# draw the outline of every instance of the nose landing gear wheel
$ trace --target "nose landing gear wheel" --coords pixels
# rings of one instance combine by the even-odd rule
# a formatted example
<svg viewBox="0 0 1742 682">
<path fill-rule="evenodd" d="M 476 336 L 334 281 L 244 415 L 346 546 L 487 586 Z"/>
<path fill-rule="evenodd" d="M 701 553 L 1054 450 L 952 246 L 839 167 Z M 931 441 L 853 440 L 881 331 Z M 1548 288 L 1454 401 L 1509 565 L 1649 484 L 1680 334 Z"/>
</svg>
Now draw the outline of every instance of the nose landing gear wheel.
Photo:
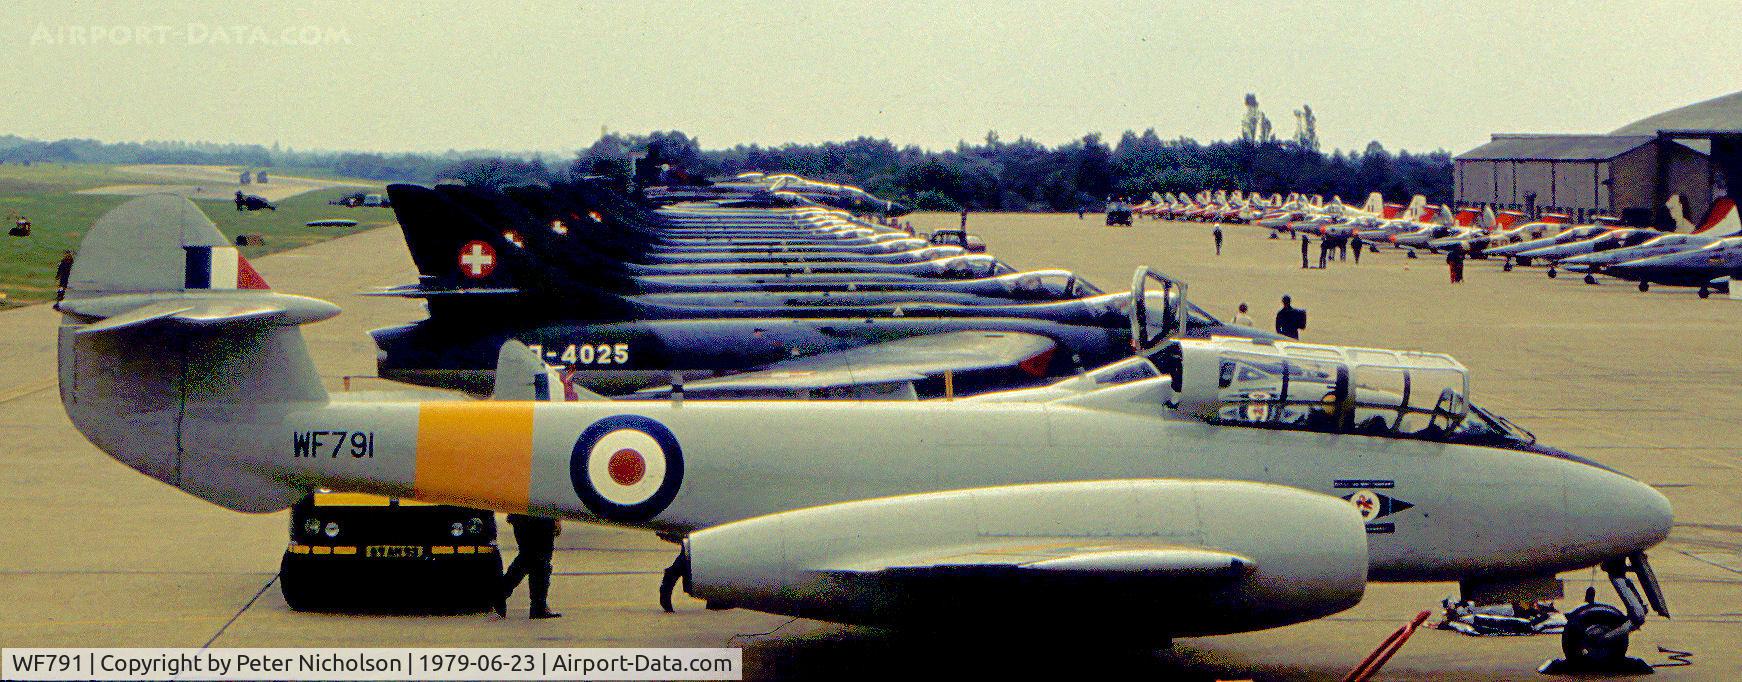
<svg viewBox="0 0 1742 682">
<path fill-rule="evenodd" d="M 1559 277 L 1557 271 L 1554 267 L 1550 267 L 1547 271 L 1547 276 L 1552 279 Z"/>
<path fill-rule="evenodd" d="M 1552 674 L 1585 673 L 1651 673 L 1651 667 L 1640 659 L 1627 656 L 1630 629 L 1628 616 L 1615 606 L 1598 603 L 1587 603 L 1566 613 L 1567 622 L 1562 633 L 1563 659 L 1552 661 L 1539 668 L 1540 672 Z"/>
<path fill-rule="evenodd" d="M 1638 285 L 1638 290 L 1641 292 L 1648 292 L 1650 287 L 1649 283 L 1645 281 L 1641 281 Z"/>
<path fill-rule="evenodd" d="M 1584 283 L 1594 285 L 1598 283 L 1594 275 L 1588 274 L 1583 278 Z"/>
<path fill-rule="evenodd" d="M 1707 286 L 1703 286 L 1699 288 L 1697 293 L 1700 299 L 1704 299 L 1709 298 L 1711 292 Z"/>
</svg>

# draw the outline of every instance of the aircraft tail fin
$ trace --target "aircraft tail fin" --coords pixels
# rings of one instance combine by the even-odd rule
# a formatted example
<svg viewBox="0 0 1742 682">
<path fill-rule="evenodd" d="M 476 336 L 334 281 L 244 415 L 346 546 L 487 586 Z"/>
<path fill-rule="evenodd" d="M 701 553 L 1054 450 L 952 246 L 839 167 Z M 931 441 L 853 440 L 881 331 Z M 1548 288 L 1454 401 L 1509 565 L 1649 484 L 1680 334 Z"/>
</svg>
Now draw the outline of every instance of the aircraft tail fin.
<svg viewBox="0 0 1742 682">
<path fill-rule="evenodd" d="M 437 191 L 417 185 L 395 184 L 387 188 L 408 249 L 420 274 L 418 286 L 392 289 L 405 296 L 451 294 L 486 295 L 510 295 L 519 293 L 511 267 L 505 266 L 499 248 L 507 239 L 486 232 L 485 228 L 463 224 L 468 212 L 453 205 Z"/>
<path fill-rule="evenodd" d="M 500 347 L 492 399 L 564 402 L 608 399 L 583 387 L 577 386 L 566 380 L 561 370 L 546 363 L 529 347 L 518 341 L 510 340 Z"/>
<path fill-rule="evenodd" d="M 297 326 L 334 316 L 339 308 L 321 300 L 275 293 L 191 201 L 175 195 L 151 195 L 128 202 L 101 217 L 85 236 L 73 266 L 66 298 L 55 306 L 65 315 L 58 335 L 60 396 L 71 421 L 88 439 L 116 459 L 148 475 L 223 506 L 240 511 L 274 511 L 294 503 L 305 491 L 250 470 L 221 453 L 201 451 L 195 434 L 215 422 L 311 402 L 324 402 L 327 396 Z"/>
<path fill-rule="evenodd" d="M 1427 201 L 1425 196 L 1418 194 L 1412 197 L 1411 201 L 1406 207 L 1402 218 L 1406 220 L 1414 220 L 1421 217 L 1423 213 L 1427 210 Z"/>
<path fill-rule="evenodd" d="M 1372 215 L 1378 216 L 1384 214 L 1385 206 L 1383 195 L 1376 191 L 1369 194 L 1361 210 Z"/>
<path fill-rule="evenodd" d="M 1698 229 L 1689 216 L 1689 209 L 1687 200 L 1681 194 L 1672 194 L 1666 202 L 1665 207 L 1675 227 L 1675 231 L 1681 231 L 1685 229 L 1691 233 Z"/>
<path fill-rule="evenodd" d="M 436 190 L 414 185 L 392 185 L 388 189 L 413 259 L 421 273 L 417 285 L 387 288 L 367 294 L 428 299 L 431 317 L 507 314 L 526 316 L 550 315 L 560 310 L 567 314 L 584 314 L 590 319 L 633 319 L 637 308 L 623 297 L 600 287 L 613 281 L 610 275 L 592 271 L 593 279 L 580 279 L 574 267 L 566 267 L 542 256 L 560 257 L 562 253 L 537 252 L 539 235 L 526 234 L 513 227 L 504 229 L 487 224 L 485 219 Z"/>
<path fill-rule="evenodd" d="M 1742 235 L 1742 220 L 1738 217 L 1737 206 L 1734 200 L 1728 197 L 1723 197 L 1714 201 L 1706 216 L 1694 233 L 1722 237 Z"/>
</svg>

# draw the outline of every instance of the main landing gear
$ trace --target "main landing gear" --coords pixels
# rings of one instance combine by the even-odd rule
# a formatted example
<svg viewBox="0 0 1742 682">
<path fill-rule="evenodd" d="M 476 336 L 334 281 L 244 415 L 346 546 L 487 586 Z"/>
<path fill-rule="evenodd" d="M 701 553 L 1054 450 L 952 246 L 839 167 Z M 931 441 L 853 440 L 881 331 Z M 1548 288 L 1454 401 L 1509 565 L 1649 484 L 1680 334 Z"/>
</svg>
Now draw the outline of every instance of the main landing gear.
<svg viewBox="0 0 1742 682">
<path fill-rule="evenodd" d="M 672 597 L 675 587 L 681 582 L 685 592 L 690 593 L 690 561 L 686 547 L 678 555 L 672 564 L 664 570 L 659 591 L 659 602 L 662 609 L 668 613 L 674 612 Z"/>
</svg>

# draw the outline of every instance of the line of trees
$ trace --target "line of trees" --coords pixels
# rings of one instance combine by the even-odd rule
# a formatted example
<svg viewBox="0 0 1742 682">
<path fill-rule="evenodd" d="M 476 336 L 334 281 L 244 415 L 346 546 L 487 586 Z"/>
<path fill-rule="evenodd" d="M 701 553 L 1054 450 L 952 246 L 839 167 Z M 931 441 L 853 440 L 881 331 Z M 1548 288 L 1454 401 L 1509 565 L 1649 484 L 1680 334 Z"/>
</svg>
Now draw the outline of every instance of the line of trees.
<svg viewBox="0 0 1742 682">
<path fill-rule="evenodd" d="M 0 163 L 71 163 L 229 165 L 257 168 L 294 167 L 326 170 L 350 177 L 388 181 L 433 182 L 464 161 L 509 158 L 498 151 L 452 151 L 436 154 L 397 153 L 389 154 L 331 151 L 304 151 L 264 145 L 177 141 L 157 141 L 106 143 L 91 139 L 72 138 L 50 141 L 37 140 L 11 135 L 0 135 Z"/>
<path fill-rule="evenodd" d="M 295 151 L 263 146 L 173 142 L 108 144 L 90 140 L 39 141 L 0 135 L 0 162 L 176 163 L 319 168 L 355 178 L 428 183 L 451 178 L 477 185 L 502 185 L 551 179 L 560 174 L 630 177 L 633 157 L 651 153 L 692 175 L 719 177 L 747 171 L 790 172 L 821 180 L 851 184 L 923 210 L 1067 211 L 1098 207 L 1107 197 L 1145 198 L 1151 193 L 1221 189 L 1268 192 L 1301 191 L 1356 200 L 1375 190 L 1395 200 L 1421 193 L 1434 203 L 1451 201 L 1453 166 L 1449 153 L 1392 153 L 1375 141 L 1359 153 L 1336 151 L 1326 154 L 1296 140 L 1248 139 L 1203 143 L 1187 138 L 1163 139 L 1152 128 L 1141 133 L 1127 131 L 1111 144 L 1096 132 L 1051 148 L 1024 137 L 1008 142 L 992 131 L 980 143 L 960 143 L 954 150 L 932 151 L 871 137 L 817 144 L 745 145 L 707 151 L 682 131 L 659 131 L 645 135 L 606 134 L 581 151 L 566 167 L 551 167 L 543 158 L 496 153 L 384 154 Z"/>
<path fill-rule="evenodd" d="M 1051 148 L 1023 137 L 1008 143 L 993 131 L 979 144 L 960 143 L 955 150 L 936 152 L 867 137 L 842 142 L 772 147 L 742 145 L 720 150 L 703 150 L 698 141 L 679 131 L 662 131 L 642 136 L 608 134 L 580 153 L 570 172 L 612 175 L 627 174 L 627 156 L 657 149 L 660 157 L 693 174 L 720 176 L 747 171 L 790 172 L 812 178 L 858 185 L 874 193 L 926 210 L 1066 211 L 1097 206 L 1109 196 L 1144 198 L 1151 193 L 1219 189 L 1270 192 L 1296 191 L 1358 198 L 1376 190 L 1396 199 L 1422 193 L 1435 203 L 1451 201 L 1453 164 L 1449 153 L 1392 153 L 1375 141 L 1359 153 L 1323 153 L 1293 140 L 1240 140 L 1203 143 L 1187 138 L 1163 139 L 1151 128 L 1139 134 L 1128 130 L 1111 145 L 1097 133 Z"/>
</svg>

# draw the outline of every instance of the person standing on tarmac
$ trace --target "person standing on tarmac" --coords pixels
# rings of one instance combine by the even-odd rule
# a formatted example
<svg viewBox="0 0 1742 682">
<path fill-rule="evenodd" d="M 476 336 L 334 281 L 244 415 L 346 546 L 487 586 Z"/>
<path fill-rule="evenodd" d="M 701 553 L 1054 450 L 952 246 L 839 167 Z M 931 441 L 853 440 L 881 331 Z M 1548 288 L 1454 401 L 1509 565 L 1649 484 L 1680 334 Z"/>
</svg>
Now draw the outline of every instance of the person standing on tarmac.
<svg viewBox="0 0 1742 682">
<path fill-rule="evenodd" d="M 1357 235 L 1352 235 L 1352 248 L 1354 252 L 1354 263 L 1358 265 L 1361 257 L 1361 253 L 1364 246 L 1363 240 Z"/>
<path fill-rule="evenodd" d="M 74 261 L 74 251 L 67 250 L 63 252 L 63 256 L 57 267 L 57 278 L 58 286 L 56 298 L 57 302 L 63 300 L 67 289 Z"/>
<path fill-rule="evenodd" d="M 560 618 L 562 614 L 551 611 L 548 605 L 548 593 L 551 580 L 554 540 L 560 533 L 559 521 L 551 518 L 513 514 L 507 516 L 519 548 L 519 553 L 505 573 L 495 606 L 498 615 L 506 617 L 507 601 L 524 577 L 529 581 L 530 619 Z"/>
<path fill-rule="evenodd" d="M 1299 339 L 1299 332 L 1306 327 L 1306 310 L 1293 307 L 1291 297 L 1285 294 L 1281 299 L 1282 307 L 1275 316 L 1275 331 L 1279 334 L 1294 339 Z"/>
<path fill-rule="evenodd" d="M 1248 305 L 1243 302 L 1239 304 L 1237 313 L 1232 319 L 1232 324 L 1238 326 L 1251 327 L 1255 326 L 1254 320 L 1248 315 Z"/>
<path fill-rule="evenodd" d="M 1463 249 L 1460 245 L 1454 245 L 1448 250 L 1446 261 L 1448 265 L 1451 284 L 1457 284 L 1462 283 L 1465 260 Z"/>
<path fill-rule="evenodd" d="M 1215 252 L 1217 256 L 1221 255 L 1224 238 L 1222 228 L 1220 223 L 1216 223 L 1213 232 L 1213 236 L 1215 248 Z"/>
<path fill-rule="evenodd" d="M 1325 269 L 1328 264 L 1329 256 L 1332 246 L 1329 236 L 1321 236 L 1319 250 L 1319 269 Z"/>
<path fill-rule="evenodd" d="M 1309 266 L 1308 261 L 1308 253 L 1309 249 L 1308 240 L 1305 235 L 1300 236 L 1301 248 L 1301 268 L 1306 270 Z"/>
</svg>

